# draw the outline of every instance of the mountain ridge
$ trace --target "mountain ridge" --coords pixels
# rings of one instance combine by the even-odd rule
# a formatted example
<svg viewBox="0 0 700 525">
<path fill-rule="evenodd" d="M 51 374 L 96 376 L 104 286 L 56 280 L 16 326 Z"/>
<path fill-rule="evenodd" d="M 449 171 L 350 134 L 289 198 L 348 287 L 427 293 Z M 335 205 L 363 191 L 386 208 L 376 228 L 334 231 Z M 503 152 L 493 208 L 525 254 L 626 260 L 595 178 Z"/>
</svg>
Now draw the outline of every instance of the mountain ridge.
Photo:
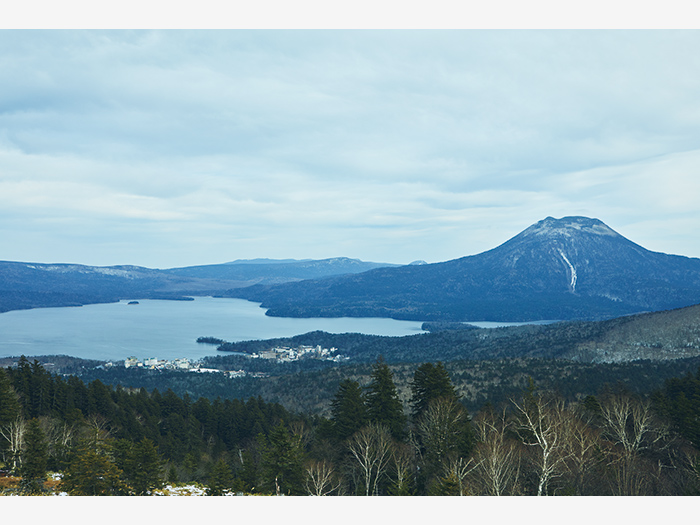
<svg viewBox="0 0 700 525">
<path fill-rule="evenodd" d="M 193 295 L 216 295 L 226 290 L 262 283 L 280 283 L 362 271 L 382 266 L 389 263 L 364 262 L 357 259 L 333 258 L 320 260 L 266 260 L 257 260 L 252 263 L 229 263 L 168 269 L 153 269 L 134 265 L 95 266 L 67 263 L 48 263 L 0 261 L 0 312 L 30 308 L 79 306 L 87 304 L 114 302 L 124 299 L 180 299 Z"/>
<path fill-rule="evenodd" d="M 49 306 L 70 306 L 137 298 L 181 299 L 185 296 L 204 295 L 241 298 L 261 303 L 268 315 L 291 317 L 379 317 L 425 321 L 477 321 L 598 320 L 648 311 L 666 310 L 700 303 L 700 259 L 649 251 L 619 234 L 598 219 L 574 216 L 560 218 L 546 217 L 491 250 L 439 263 L 398 265 L 367 262 L 344 257 L 315 260 L 238 260 L 227 263 L 158 270 L 135 266 L 96 267 L 70 264 L 49 264 L 0 261 L 0 311 Z"/>
</svg>

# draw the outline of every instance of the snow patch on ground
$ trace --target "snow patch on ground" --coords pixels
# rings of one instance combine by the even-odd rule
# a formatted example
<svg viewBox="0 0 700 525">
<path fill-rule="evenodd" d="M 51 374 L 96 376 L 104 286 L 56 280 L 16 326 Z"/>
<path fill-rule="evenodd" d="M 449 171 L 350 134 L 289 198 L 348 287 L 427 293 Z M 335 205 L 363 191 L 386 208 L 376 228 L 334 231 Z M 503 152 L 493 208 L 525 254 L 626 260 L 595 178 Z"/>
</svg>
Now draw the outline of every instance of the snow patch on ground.
<svg viewBox="0 0 700 525">
<path fill-rule="evenodd" d="M 161 489 L 154 491 L 152 495 L 159 496 L 206 496 L 206 490 L 204 487 L 196 485 L 183 485 L 179 486 L 167 485 Z"/>
<path fill-rule="evenodd" d="M 160 489 L 153 492 L 153 496 L 206 496 L 206 488 L 200 485 L 192 484 L 188 484 L 186 485 L 167 485 Z M 242 495 L 244 494 L 230 491 L 227 491 L 222 495 L 227 496 L 233 496 Z"/>
</svg>

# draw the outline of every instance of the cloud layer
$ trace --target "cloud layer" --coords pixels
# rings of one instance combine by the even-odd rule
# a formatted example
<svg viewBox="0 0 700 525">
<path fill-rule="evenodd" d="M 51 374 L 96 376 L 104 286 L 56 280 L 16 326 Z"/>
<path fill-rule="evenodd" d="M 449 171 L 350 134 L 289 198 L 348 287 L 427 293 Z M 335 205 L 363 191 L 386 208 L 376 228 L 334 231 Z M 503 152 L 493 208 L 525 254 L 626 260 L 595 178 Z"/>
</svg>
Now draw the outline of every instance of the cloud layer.
<svg viewBox="0 0 700 525">
<path fill-rule="evenodd" d="M 0 66 L 5 80 L 0 85 L 0 241 L 6 260 L 171 267 L 257 257 L 310 258 L 345 256 L 385 262 L 440 261 L 488 250 L 545 216 L 593 215 L 648 249 L 700 257 L 700 210 L 695 201 L 700 192 L 700 64 L 698 31 L 404 31 L 0 31 Z"/>
</svg>

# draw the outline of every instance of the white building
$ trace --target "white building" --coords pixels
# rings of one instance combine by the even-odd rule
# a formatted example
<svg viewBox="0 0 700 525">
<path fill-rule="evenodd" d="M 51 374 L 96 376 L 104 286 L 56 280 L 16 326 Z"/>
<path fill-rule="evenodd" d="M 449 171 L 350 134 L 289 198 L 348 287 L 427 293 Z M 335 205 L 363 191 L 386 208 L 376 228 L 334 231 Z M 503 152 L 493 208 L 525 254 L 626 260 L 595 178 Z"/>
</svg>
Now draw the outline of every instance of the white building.
<svg viewBox="0 0 700 525">
<path fill-rule="evenodd" d="M 185 358 L 178 358 L 180 359 L 175 359 L 174 364 L 175 368 L 180 369 L 188 369 L 190 368 L 190 364 L 189 359 Z"/>
</svg>

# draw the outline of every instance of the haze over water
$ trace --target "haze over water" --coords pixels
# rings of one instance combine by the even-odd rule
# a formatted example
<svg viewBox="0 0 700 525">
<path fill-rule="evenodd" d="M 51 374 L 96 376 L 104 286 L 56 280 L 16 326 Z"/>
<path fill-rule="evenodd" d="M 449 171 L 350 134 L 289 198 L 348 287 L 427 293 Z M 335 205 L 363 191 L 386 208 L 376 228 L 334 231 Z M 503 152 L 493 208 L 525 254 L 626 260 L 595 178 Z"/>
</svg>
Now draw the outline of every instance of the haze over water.
<svg viewBox="0 0 700 525">
<path fill-rule="evenodd" d="M 122 360 L 128 357 L 169 359 L 186 358 L 196 360 L 208 355 L 220 354 L 215 346 L 195 343 L 198 337 L 209 336 L 220 338 L 230 342 L 288 337 L 317 330 L 333 333 L 351 332 L 390 336 L 412 335 L 421 332 L 421 322 L 374 318 L 323 318 L 303 319 L 268 317 L 258 304 L 238 299 L 199 297 L 192 301 L 140 300 L 138 305 L 129 305 L 125 302 L 91 305 L 75 308 L 44 308 L 0 313 L 0 357 L 17 356 L 62 355 L 101 360 Z"/>
</svg>

